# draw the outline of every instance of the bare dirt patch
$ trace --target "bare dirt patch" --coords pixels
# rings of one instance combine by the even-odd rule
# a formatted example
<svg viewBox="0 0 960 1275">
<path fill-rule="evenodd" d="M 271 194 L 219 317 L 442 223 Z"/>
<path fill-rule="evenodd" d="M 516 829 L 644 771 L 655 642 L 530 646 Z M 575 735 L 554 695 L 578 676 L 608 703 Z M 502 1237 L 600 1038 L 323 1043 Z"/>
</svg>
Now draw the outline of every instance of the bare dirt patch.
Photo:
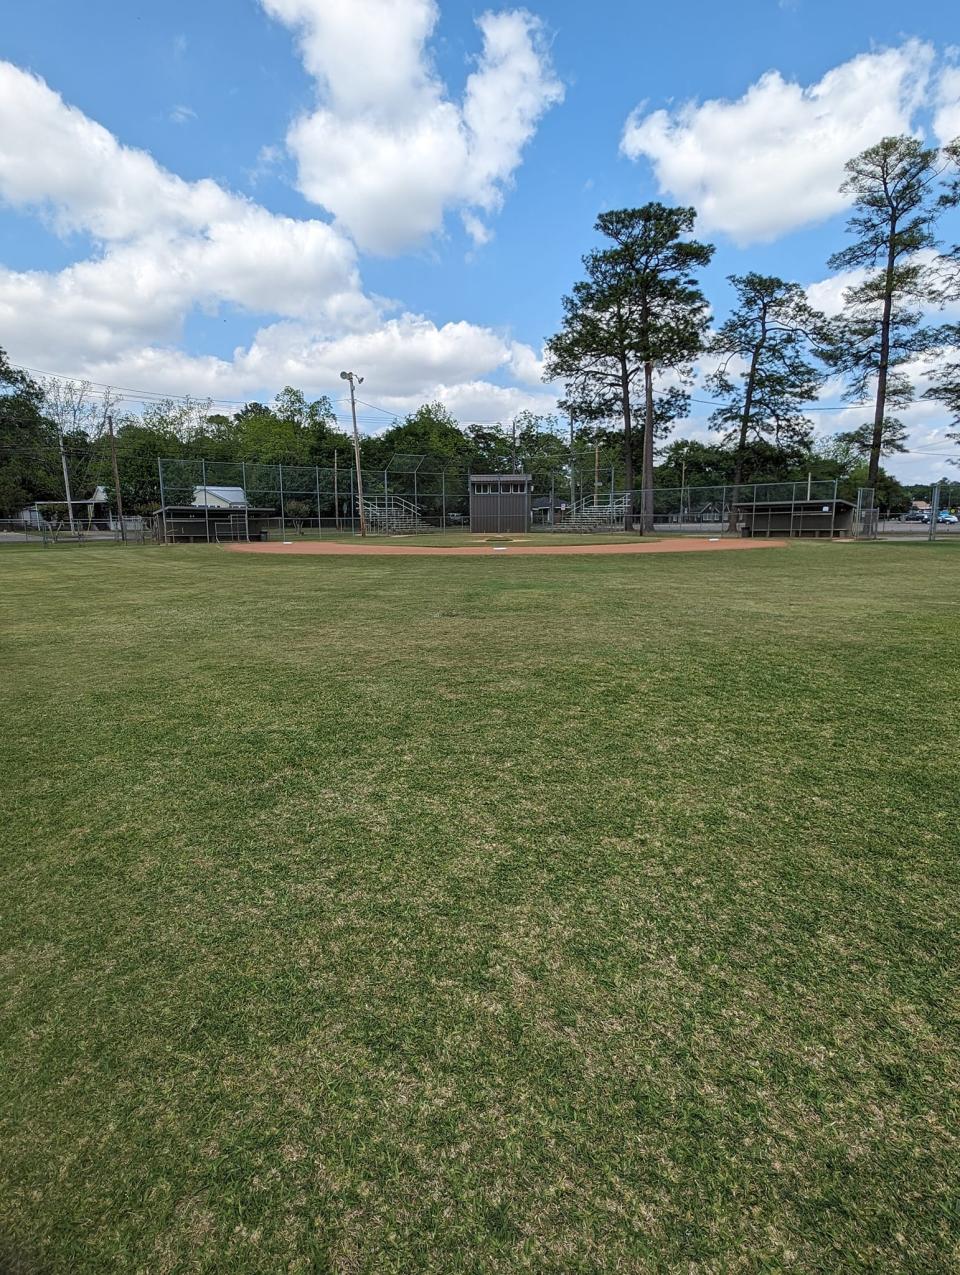
<svg viewBox="0 0 960 1275">
<path fill-rule="evenodd" d="M 232 552 L 291 555 L 352 556 L 362 555 L 415 556 L 444 556 L 539 555 L 543 556 L 633 554 L 732 551 L 786 547 L 787 541 L 780 539 L 732 539 L 712 540 L 692 538 L 605 544 L 534 544 L 530 542 L 442 547 L 384 544 L 373 541 L 306 541 L 299 543 L 261 542 L 236 543 L 225 546 Z"/>
</svg>

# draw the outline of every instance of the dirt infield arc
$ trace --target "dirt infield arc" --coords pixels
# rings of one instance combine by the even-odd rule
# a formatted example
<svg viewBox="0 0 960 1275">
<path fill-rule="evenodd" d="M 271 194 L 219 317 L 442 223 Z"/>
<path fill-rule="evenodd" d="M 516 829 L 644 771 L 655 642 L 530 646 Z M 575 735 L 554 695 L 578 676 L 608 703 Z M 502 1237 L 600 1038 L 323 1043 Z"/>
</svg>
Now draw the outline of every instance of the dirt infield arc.
<svg viewBox="0 0 960 1275">
<path fill-rule="evenodd" d="M 523 542 L 469 546 L 425 546 L 386 544 L 367 541 L 308 541 L 288 543 L 270 542 L 237 543 L 226 546 L 232 552 L 290 555 L 354 556 L 359 555 L 425 556 L 456 556 L 533 555 L 548 556 L 571 555 L 651 554 L 657 553 L 734 551 L 754 549 L 786 547 L 787 541 L 774 539 L 735 539 L 713 540 L 696 538 L 678 539 L 607 544 L 535 544 Z"/>
</svg>

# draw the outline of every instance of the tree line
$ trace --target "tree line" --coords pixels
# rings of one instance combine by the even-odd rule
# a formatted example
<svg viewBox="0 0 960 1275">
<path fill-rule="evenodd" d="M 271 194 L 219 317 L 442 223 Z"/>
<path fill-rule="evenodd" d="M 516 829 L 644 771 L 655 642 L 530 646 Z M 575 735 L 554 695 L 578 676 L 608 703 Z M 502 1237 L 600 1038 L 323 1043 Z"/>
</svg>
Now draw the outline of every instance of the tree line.
<svg viewBox="0 0 960 1275">
<path fill-rule="evenodd" d="M 547 343 L 544 379 L 563 383 L 565 421 L 521 411 L 508 428 L 459 424 L 441 403 L 429 403 L 361 442 L 361 466 L 376 475 L 400 454 L 427 456 L 422 490 L 430 490 L 442 467 L 452 476 L 522 467 L 533 473 L 540 489 L 567 484 L 572 495 L 641 489 L 640 525 L 651 526 L 653 488 L 826 478 L 875 488 L 883 508 L 903 507 L 911 493 L 882 470 L 881 459 L 905 450 L 905 428 L 897 414 L 915 399 L 914 368 L 925 358 L 930 365 L 927 398 L 938 400 L 953 418 L 949 437 L 960 442 L 960 324 L 930 323 L 930 313 L 960 299 L 960 245 L 944 249 L 935 235 L 941 214 L 960 205 L 960 139 L 938 150 L 909 137 L 886 138 L 848 163 L 843 191 L 852 197 L 849 245 L 830 259 L 830 269 L 858 272 L 838 317 L 829 319 L 813 307 L 800 284 L 756 273 L 730 276 L 735 301 L 729 316 L 711 332 L 709 305 L 698 280 L 715 249 L 693 238 L 697 212 L 658 203 L 600 214 L 595 227 L 607 244 L 583 257 L 584 276 L 563 299 L 562 327 Z M 108 422 L 113 426 L 124 507 L 144 513 L 158 506 L 157 457 L 351 467 L 352 439 L 340 429 L 329 397 L 309 401 L 300 390 L 286 386 L 271 404 L 249 402 L 233 415 L 214 413 L 209 402 L 163 400 L 145 405 L 139 414 L 121 413 L 116 399 L 81 382 L 39 381 L 12 366 L 0 349 L 0 515 L 11 516 L 38 500 L 88 499 L 97 485 L 112 493 Z M 846 401 L 871 405 L 863 425 L 815 445 L 808 407 L 831 377 L 841 378 Z M 695 365 L 706 364 L 716 444 L 667 439 L 675 424 L 689 413 Z"/>
<path fill-rule="evenodd" d="M 544 378 L 566 386 L 561 407 L 579 422 L 621 421 L 628 489 L 632 489 L 635 429 L 640 429 L 641 526 L 651 527 L 656 440 L 688 413 L 695 363 L 713 360 L 706 384 L 717 404 L 709 421 L 733 456 L 733 485 L 745 480 L 751 445 L 769 442 L 778 450 L 808 447 L 814 430 L 807 409 L 831 375 L 842 379 L 845 401 L 871 407 L 867 421 L 836 439 L 866 458 L 865 486 L 880 484 L 882 457 L 904 451 L 906 430 L 896 412 L 912 404 L 916 391 L 911 366 L 926 358 L 932 365 L 926 397 L 940 401 L 952 415 L 955 441 L 960 423 L 960 325 L 930 323 L 927 314 L 960 298 L 960 245 L 944 252 L 935 232 L 942 213 L 960 204 L 960 138 L 942 148 L 925 147 L 913 136 L 887 137 L 848 162 L 842 191 L 852 199 L 848 246 L 829 258 L 830 270 L 855 272 L 856 283 L 846 290 L 841 314 L 831 319 L 814 308 L 800 284 L 757 273 L 730 276 L 735 302 L 728 318 L 711 334 L 709 305 L 697 278 L 712 259 L 714 248 L 693 238 L 697 211 L 655 203 L 601 214 L 594 228 L 608 243 L 583 257 L 584 276 L 564 299 L 562 328 L 548 342 Z M 952 348 L 953 358 L 936 357 Z"/>
</svg>

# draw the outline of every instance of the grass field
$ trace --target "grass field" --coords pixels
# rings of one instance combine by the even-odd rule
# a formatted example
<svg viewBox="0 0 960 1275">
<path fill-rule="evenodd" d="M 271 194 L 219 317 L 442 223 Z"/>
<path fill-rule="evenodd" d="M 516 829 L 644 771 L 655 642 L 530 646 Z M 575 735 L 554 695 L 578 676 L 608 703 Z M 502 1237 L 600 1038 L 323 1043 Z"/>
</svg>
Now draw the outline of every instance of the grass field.
<svg viewBox="0 0 960 1275">
<path fill-rule="evenodd" d="M 0 1271 L 39 1275 L 97 1272 L 511 1272 L 950 1271 L 960 1263 L 960 1051 L 958 1037 L 960 553 L 955 546 L 795 545 L 775 553 L 591 558 L 266 558 L 206 548 L 5 549 L 0 555 L 3 697 L 0 887 Z"/>
</svg>

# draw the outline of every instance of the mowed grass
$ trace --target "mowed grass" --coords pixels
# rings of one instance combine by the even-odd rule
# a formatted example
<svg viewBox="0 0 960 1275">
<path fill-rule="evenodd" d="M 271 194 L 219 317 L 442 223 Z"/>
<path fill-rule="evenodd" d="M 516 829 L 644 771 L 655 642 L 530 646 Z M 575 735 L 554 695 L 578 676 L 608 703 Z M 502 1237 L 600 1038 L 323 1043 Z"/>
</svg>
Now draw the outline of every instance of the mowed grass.
<svg viewBox="0 0 960 1275">
<path fill-rule="evenodd" d="M 0 1059 L 0 1270 L 48 1275 L 88 1272 L 953 1271 L 960 1260 L 960 1051 L 958 1045 L 960 554 L 954 546 L 798 545 L 762 553 L 592 558 L 260 558 L 207 548 L 3 550 Z"/>
</svg>

